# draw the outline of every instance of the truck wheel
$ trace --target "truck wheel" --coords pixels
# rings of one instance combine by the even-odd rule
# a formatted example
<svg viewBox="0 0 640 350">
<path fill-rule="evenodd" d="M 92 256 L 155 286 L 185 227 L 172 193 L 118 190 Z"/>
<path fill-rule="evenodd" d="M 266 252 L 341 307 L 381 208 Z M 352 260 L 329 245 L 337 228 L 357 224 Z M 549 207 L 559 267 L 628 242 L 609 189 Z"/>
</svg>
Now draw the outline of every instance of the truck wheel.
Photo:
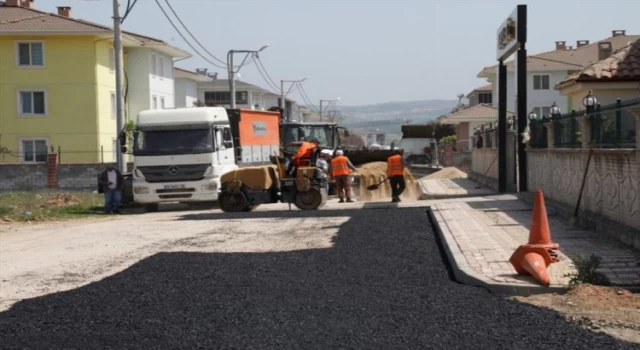
<svg viewBox="0 0 640 350">
<path fill-rule="evenodd" d="M 244 209 L 248 207 L 247 203 L 247 199 L 243 192 L 224 192 L 220 194 L 218 199 L 219 205 L 222 211 L 227 212 L 238 212 L 247 211 Z"/>
<path fill-rule="evenodd" d="M 145 212 L 157 212 L 158 210 L 158 204 L 148 204 L 144 205 Z"/>
<path fill-rule="evenodd" d="M 295 198 L 295 206 L 302 210 L 314 210 L 318 209 L 323 206 L 326 201 L 326 193 L 323 198 L 323 193 L 318 189 L 313 186 L 310 190 L 302 192 L 297 192 Z"/>
</svg>

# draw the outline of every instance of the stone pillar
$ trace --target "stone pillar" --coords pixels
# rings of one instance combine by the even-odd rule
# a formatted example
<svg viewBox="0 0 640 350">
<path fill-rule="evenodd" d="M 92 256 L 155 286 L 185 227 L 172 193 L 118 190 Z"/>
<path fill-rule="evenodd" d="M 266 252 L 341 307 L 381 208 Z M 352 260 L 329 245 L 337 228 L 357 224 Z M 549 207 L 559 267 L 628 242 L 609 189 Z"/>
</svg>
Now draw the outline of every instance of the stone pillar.
<svg viewBox="0 0 640 350">
<path fill-rule="evenodd" d="M 554 125 L 553 121 L 543 124 L 546 128 L 547 136 L 547 148 L 549 149 L 553 149 L 555 148 L 554 143 L 555 138 L 554 137 Z"/>
<path fill-rule="evenodd" d="M 54 153 L 47 155 L 47 180 L 48 188 L 58 188 L 58 155 Z"/>
<path fill-rule="evenodd" d="M 577 118 L 580 126 L 580 130 L 582 138 L 582 148 L 585 149 L 589 148 L 589 144 L 591 140 L 591 119 L 587 116 L 582 116 L 584 117 Z"/>
</svg>

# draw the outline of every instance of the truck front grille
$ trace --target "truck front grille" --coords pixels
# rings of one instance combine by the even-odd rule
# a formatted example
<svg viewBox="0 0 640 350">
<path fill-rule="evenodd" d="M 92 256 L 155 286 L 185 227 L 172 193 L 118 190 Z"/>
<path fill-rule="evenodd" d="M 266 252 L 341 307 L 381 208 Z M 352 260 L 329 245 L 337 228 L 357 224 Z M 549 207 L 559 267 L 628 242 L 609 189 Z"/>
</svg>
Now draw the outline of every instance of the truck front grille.
<svg viewBox="0 0 640 350">
<path fill-rule="evenodd" d="M 204 179 L 204 173 L 209 166 L 209 164 L 188 164 L 186 165 L 174 165 L 152 166 L 141 166 L 136 168 L 142 172 L 147 182 L 151 183 L 166 182 L 173 182 L 196 181 Z"/>
</svg>

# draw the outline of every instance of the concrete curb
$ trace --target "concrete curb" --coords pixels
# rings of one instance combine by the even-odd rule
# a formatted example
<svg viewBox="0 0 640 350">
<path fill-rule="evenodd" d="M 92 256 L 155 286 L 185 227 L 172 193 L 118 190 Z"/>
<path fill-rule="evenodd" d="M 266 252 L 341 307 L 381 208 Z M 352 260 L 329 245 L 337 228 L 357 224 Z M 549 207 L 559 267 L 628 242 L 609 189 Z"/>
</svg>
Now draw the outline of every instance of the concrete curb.
<svg viewBox="0 0 640 350">
<path fill-rule="evenodd" d="M 445 228 L 441 227 L 430 205 L 426 211 L 434 231 L 439 237 L 449 263 L 453 272 L 455 280 L 461 283 L 474 286 L 486 288 L 492 293 L 497 294 L 507 295 L 528 296 L 537 294 L 554 293 L 562 293 L 567 291 L 568 287 L 560 285 L 553 285 L 546 287 L 540 285 L 508 283 L 493 281 L 486 277 L 476 272 L 468 264 L 466 259 L 460 250 L 457 243 L 446 226 Z"/>
</svg>

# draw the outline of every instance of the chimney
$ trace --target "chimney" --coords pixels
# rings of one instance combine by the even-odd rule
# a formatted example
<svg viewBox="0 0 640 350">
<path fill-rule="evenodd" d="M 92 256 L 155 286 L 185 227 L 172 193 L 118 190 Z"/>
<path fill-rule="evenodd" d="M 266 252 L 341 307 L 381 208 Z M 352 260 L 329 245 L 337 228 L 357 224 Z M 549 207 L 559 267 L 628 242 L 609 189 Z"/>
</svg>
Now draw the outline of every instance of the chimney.
<svg viewBox="0 0 640 350">
<path fill-rule="evenodd" d="M 217 80 L 218 73 L 217 72 L 215 73 L 208 73 L 207 75 L 208 77 L 213 79 L 216 80 Z"/>
<path fill-rule="evenodd" d="M 579 48 L 584 46 L 589 45 L 589 40 L 578 40 L 577 43 L 576 47 Z"/>
<path fill-rule="evenodd" d="M 566 48 L 566 41 L 557 41 L 555 42 L 556 46 L 556 50 L 565 50 Z"/>
<path fill-rule="evenodd" d="M 58 11 L 58 15 L 61 16 L 69 18 L 71 17 L 71 7 L 67 6 L 62 6 L 64 7 L 57 7 Z"/>
<path fill-rule="evenodd" d="M 611 42 L 599 42 L 598 49 L 598 53 L 599 57 L 598 60 L 603 60 L 611 56 L 612 54 L 612 46 Z"/>
<path fill-rule="evenodd" d="M 6 6 L 20 7 L 29 8 L 33 8 L 33 1 L 35 0 L 6 0 L 5 3 Z"/>
<path fill-rule="evenodd" d="M 612 33 L 612 37 L 622 36 L 626 35 L 626 30 L 613 30 Z"/>
<path fill-rule="evenodd" d="M 196 69 L 196 73 L 202 75 L 207 76 L 207 70 L 209 69 L 205 68 L 198 68 L 200 69 Z"/>
</svg>

